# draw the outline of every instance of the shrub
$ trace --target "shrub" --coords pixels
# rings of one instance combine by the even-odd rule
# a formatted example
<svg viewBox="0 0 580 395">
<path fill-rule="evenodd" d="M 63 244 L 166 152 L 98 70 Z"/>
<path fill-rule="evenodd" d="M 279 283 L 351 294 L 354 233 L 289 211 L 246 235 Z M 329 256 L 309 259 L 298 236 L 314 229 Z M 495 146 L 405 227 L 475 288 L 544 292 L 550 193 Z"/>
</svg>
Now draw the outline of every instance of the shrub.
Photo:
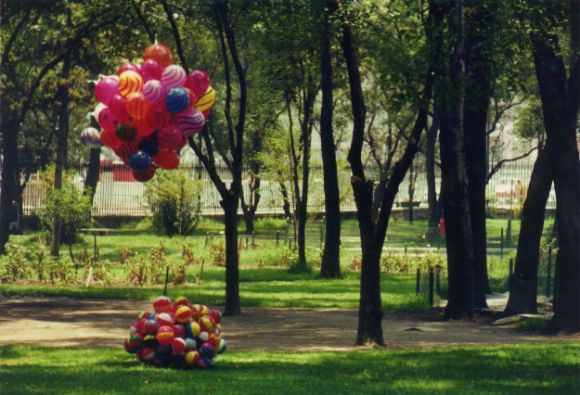
<svg viewBox="0 0 580 395">
<path fill-rule="evenodd" d="M 118 247 L 119 261 L 120 263 L 126 265 L 135 254 L 134 250 L 127 246 L 123 246 Z"/>
<path fill-rule="evenodd" d="M 83 195 L 82 191 L 74 183 L 70 174 L 64 173 L 62 185 L 61 189 L 57 190 L 53 188 L 54 168 L 48 170 L 41 175 L 40 186 L 45 190 L 45 196 L 37 213 L 39 217 L 42 227 L 50 233 L 52 232 L 53 219 L 57 216 L 61 218 L 62 222 L 62 242 L 68 245 L 73 244 L 77 239 L 79 230 L 83 227 L 90 225 L 92 204 L 88 195 Z"/>
<path fill-rule="evenodd" d="M 74 274 L 73 265 L 69 257 L 61 257 L 56 259 L 51 256 L 48 262 L 49 278 L 53 284 L 59 281 L 66 284 L 74 280 Z"/>
<path fill-rule="evenodd" d="M 2 280 L 15 282 L 20 279 L 25 279 L 28 273 L 28 267 L 27 262 L 24 256 L 25 252 L 23 247 L 17 244 L 9 243 L 6 246 L 6 255 L 1 259 L 0 263 L 2 267 Z"/>
<path fill-rule="evenodd" d="M 171 171 L 158 171 L 154 179 L 146 185 L 146 197 L 149 208 L 153 215 L 153 225 L 159 231 L 169 236 L 176 234 L 181 235 L 187 235 L 194 231 L 200 219 L 200 203 L 199 199 L 202 185 L 200 181 L 197 181 L 190 178 L 182 171 L 173 170 Z"/>
<path fill-rule="evenodd" d="M 127 280 L 132 284 L 136 284 L 141 285 L 145 284 L 147 280 L 147 276 L 148 268 L 147 261 L 141 256 L 136 256 L 129 260 L 126 266 L 127 274 Z"/>
<path fill-rule="evenodd" d="M 213 265 L 220 266 L 225 266 L 226 262 L 226 254 L 225 243 L 222 241 L 216 241 L 211 244 L 210 248 L 210 252 L 213 259 Z"/>
<path fill-rule="evenodd" d="M 159 283 L 163 282 L 166 268 L 168 263 L 167 262 L 166 249 L 164 244 L 160 243 L 159 247 L 152 249 L 149 256 L 148 277 L 149 281 L 153 283 Z"/>
</svg>

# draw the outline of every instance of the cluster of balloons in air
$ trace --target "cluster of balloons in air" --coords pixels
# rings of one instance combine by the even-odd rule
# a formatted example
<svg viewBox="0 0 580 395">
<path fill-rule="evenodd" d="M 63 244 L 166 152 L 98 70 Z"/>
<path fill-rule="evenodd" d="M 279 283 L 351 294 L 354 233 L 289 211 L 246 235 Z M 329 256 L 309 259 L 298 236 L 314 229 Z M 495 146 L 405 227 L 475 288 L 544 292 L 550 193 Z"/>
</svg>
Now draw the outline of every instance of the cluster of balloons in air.
<svg viewBox="0 0 580 395">
<path fill-rule="evenodd" d="M 83 130 L 81 137 L 82 142 L 92 148 L 97 148 L 104 145 L 112 149 L 133 171 L 134 178 L 138 181 L 145 182 L 152 178 L 157 167 L 169 170 L 177 168 L 180 161 L 179 152 L 187 142 L 187 138 L 201 131 L 205 124 L 205 119 L 216 101 L 216 91 L 211 87 L 208 74 L 198 69 L 188 74 L 181 66 L 174 64 L 170 49 L 156 41 L 145 50 L 143 61 L 140 65 L 129 63 L 119 66 L 116 75 L 101 76 L 95 86 L 95 95 L 99 103 L 93 113 L 102 131 L 90 127 Z"/>
<path fill-rule="evenodd" d="M 126 351 L 136 355 L 142 362 L 160 367 L 166 367 L 171 366 L 183 368 L 207 368 L 212 366 L 215 356 L 226 351 L 227 343 L 225 339 L 221 337 L 221 312 L 204 305 L 195 304 L 190 305 L 186 297 L 179 297 L 174 302 L 167 297 L 163 296 L 156 299 L 153 304 L 154 311 L 141 313 L 138 321 L 131 326 L 129 338 L 125 339 L 124 346 Z"/>
</svg>

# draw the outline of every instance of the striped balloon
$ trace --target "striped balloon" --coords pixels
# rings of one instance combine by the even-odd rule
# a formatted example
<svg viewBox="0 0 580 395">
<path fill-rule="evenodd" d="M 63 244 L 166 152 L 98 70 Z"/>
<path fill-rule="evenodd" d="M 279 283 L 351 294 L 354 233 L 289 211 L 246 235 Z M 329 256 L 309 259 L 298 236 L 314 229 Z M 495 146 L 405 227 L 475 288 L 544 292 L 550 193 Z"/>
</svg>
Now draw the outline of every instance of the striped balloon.
<svg viewBox="0 0 580 395">
<path fill-rule="evenodd" d="M 165 101 L 167 111 L 175 114 L 179 113 L 183 111 L 188 107 L 189 103 L 189 94 L 182 88 L 172 88 L 167 94 Z"/>
<path fill-rule="evenodd" d="M 181 66 L 177 65 L 171 65 L 166 67 L 163 72 L 161 78 L 161 82 L 165 89 L 169 90 L 172 88 L 184 86 L 183 85 L 186 79 L 186 74 L 184 70 Z"/>
<path fill-rule="evenodd" d="M 202 112 L 208 110 L 212 108 L 216 100 L 216 94 L 215 90 L 211 87 L 208 88 L 208 89 L 202 97 L 198 99 L 194 106 L 194 109 L 199 111 Z"/>
<path fill-rule="evenodd" d="M 138 120 L 144 119 L 147 115 L 149 111 L 150 107 L 149 101 L 143 93 L 139 92 L 135 92 L 130 94 L 127 98 L 126 108 L 128 113 L 135 119 Z"/>
<path fill-rule="evenodd" d="M 205 118 L 202 113 L 193 109 L 191 109 L 175 116 L 176 124 L 178 128 L 185 137 L 191 136 L 201 131 L 205 124 Z"/>
<path fill-rule="evenodd" d="M 156 80 L 148 80 L 143 86 L 143 93 L 147 98 L 151 104 L 154 106 L 163 101 L 165 96 L 165 91 L 160 81 Z"/>
<path fill-rule="evenodd" d="M 82 131 L 81 136 L 81 143 L 82 143 L 90 148 L 100 148 L 103 144 L 100 138 L 100 134 L 97 129 L 92 127 L 88 127 Z"/>
<path fill-rule="evenodd" d="M 124 124 L 119 123 L 117 126 L 115 133 L 116 135 L 120 140 L 129 142 L 134 140 L 137 134 L 137 133 L 136 129 Z"/>
<path fill-rule="evenodd" d="M 131 93 L 138 92 L 142 91 L 143 82 L 142 78 L 138 72 L 131 70 L 127 70 L 122 73 L 119 77 L 119 91 L 124 97 L 128 97 Z"/>
<path fill-rule="evenodd" d="M 117 156 L 126 163 L 128 163 L 130 155 L 137 150 L 137 148 L 136 144 L 127 142 L 125 142 L 114 148 L 114 151 Z"/>
</svg>

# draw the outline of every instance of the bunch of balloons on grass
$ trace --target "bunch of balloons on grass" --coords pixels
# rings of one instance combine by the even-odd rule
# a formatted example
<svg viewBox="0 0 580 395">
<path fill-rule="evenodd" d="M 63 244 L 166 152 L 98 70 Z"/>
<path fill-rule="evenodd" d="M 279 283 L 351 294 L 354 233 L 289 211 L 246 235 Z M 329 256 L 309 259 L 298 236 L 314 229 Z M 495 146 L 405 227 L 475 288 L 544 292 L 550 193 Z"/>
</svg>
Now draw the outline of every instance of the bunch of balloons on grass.
<svg viewBox="0 0 580 395">
<path fill-rule="evenodd" d="M 228 343 L 221 336 L 221 312 L 204 305 L 195 304 L 191 305 L 185 297 L 179 297 L 174 301 L 164 296 L 156 299 L 153 304 L 154 311 L 141 313 L 138 321 L 131 326 L 130 333 L 124 344 L 126 352 L 135 354 L 142 362 L 161 367 L 172 366 L 182 368 L 207 368 L 212 366 L 215 356 L 226 351 Z"/>
<path fill-rule="evenodd" d="M 205 124 L 205 120 L 216 100 L 215 90 L 211 87 L 208 73 L 196 69 L 188 75 L 181 66 L 174 64 L 170 48 L 156 42 L 145 50 L 143 61 L 140 65 L 129 63 L 119 66 L 116 75 L 100 76 L 95 85 L 95 95 L 99 103 L 93 113 L 101 129 L 100 131 L 92 127 L 87 128 L 82 132 L 81 141 L 93 149 L 104 145 L 112 149 L 119 158 L 133 170 L 134 179 L 143 182 L 150 180 L 158 167 L 169 170 L 177 168 L 180 161 L 179 152 L 187 142 L 187 138 L 201 131 Z"/>
</svg>

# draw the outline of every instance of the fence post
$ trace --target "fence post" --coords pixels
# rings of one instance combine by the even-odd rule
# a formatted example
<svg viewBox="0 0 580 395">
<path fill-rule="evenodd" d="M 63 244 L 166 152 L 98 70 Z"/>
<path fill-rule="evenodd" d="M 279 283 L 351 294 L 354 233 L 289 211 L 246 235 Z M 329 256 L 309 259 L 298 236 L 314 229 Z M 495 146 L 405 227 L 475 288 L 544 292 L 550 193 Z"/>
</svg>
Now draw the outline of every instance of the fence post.
<svg viewBox="0 0 580 395">
<path fill-rule="evenodd" d="M 500 261 L 503 260 L 503 256 L 504 240 L 504 230 L 505 229 L 501 228 L 500 235 Z"/>
<path fill-rule="evenodd" d="M 421 273 L 420 268 L 417 268 L 416 273 L 416 295 L 417 297 L 420 293 L 420 286 L 421 278 L 420 280 Z"/>
<path fill-rule="evenodd" d="M 247 250 L 249 243 L 249 239 L 247 235 L 245 237 L 245 247 Z"/>
<path fill-rule="evenodd" d="M 550 296 L 551 286 L 551 275 L 552 255 L 552 249 L 551 245 L 548 249 L 548 262 L 547 266 L 546 287 L 546 295 L 549 299 Z"/>
<path fill-rule="evenodd" d="M 431 266 L 431 268 L 429 268 L 429 302 L 430 306 L 433 306 L 434 302 L 434 270 Z"/>
<path fill-rule="evenodd" d="M 324 242 L 324 228 L 325 218 L 326 217 L 322 216 L 322 221 L 321 221 L 319 230 L 320 232 L 320 239 L 319 248 L 322 249 L 322 246 Z"/>
<path fill-rule="evenodd" d="M 510 218 L 508 218 L 506 233 L 505 241 L 506 247 L 510 247 L 511 245 L 512 224 L 512 219 Z"/>
<path fill-rule="evenodd" d="M 279 246 L 280 234 L 280 232 L 278 231 L 276 231 L 276 246 Z"/>
<path fill-rule="evenodd" d="M 252 234 L 252 248 L 255 248 L 256 244 L 255 246 L 255 231 L 253 231 Z"/>
<path fill-rule="evenodd" d="M 509 261 L 509 269 L 508 286 L 510 293 L 512 288 L 513 269 L 513 258 L 510 258 Z"/>
<path fill-rule="evenodd" d="M 436 267 L 436 284 L 435 288 L 438 295 L 440 295 L 440 277 L 441 267 L 442 266 L 438 265 Z"/>
</svg>

